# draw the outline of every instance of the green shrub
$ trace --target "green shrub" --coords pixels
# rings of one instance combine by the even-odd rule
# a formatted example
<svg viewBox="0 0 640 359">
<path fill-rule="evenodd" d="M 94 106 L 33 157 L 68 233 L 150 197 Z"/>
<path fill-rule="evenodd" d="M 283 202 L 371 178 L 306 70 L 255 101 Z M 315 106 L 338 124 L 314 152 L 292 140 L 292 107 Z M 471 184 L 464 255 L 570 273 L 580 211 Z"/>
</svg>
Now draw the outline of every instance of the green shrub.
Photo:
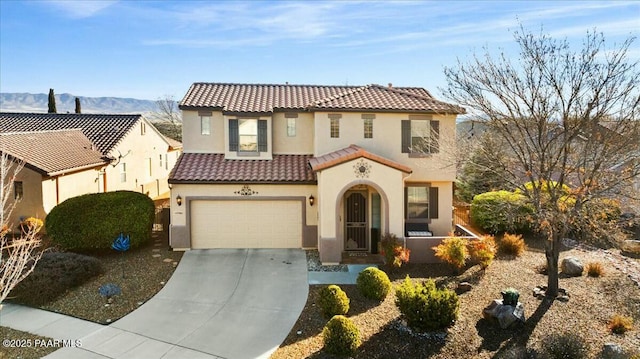
<svg viewBox="0 0 640 359">
<path fill-rule="evenodd" d="M 15 297 L 15 301 L 25 304 L 36 306 L 43 305 L 53 300 L 64 293 L 69 289 L 77 286 L 85 282 L 91 278 L 102 273 L 102 267 L 100 261 L 93 257 L 72 253 L 50 253 L 45 253 L 37 263 L 33 272 L 16 286 L 11 293 L 10 297 Z"/>
<path fill-rule="evenodd" d="M 145 243 L 150 237 L 153 223 L 155 207 L 152 200 L 144 194 L 128 191 L 110 192 L 84 195 L 68 199 L 52 209 L 46 219 L 46 230 L 53 242 L 65 248 L 77 250 L 108 249 L 121 232 L 130 236 L 131 247 L 135 248 Z"/>
<path fill-rule="evenodd" d="M 386 233 L 382 238 L 380 242 L 381 248 L 381 253 L 385 258 L 385 263 L 389 264 L 395 268 L 400 268 L 403 263 L 409 262 L 410 254 L 410 250 L 404 247 L 402 242 L 399 240 L 395 234 Z"/>
<path fill-rule="evenodd" d="M 471 261 L 480 264 L 481 268 L 486 269 L 492 262 L 494 258 L 497 251 L 497 246 L 494 237 L 489 235 L 485 235 L 476 240 L 471 240 L 469 243 L 469 250 Z"/>
<path fill-rule="evenodd" d="M 460 237 L 449 237 L 444 239 L 440 245 L 432 248 L 435 252 L 435 256 L 444 261 L 454 266 L 458 271 L 464 267 L 469 256 L 468 245 L 468 240 Z"/>
<path fill-rule="evenodd" d="M 518 257 L 525 251 L 526 247 L 524 240 L 520 234 L 516 235 L 505 233 L 503 237 L 499 242 L 499 251 L 504 254 L 508 255 L 512 255 Z"/>
<path fill-rule="evenodd" d="M 362 294 L 367 298 L 373 299 L 381 301 L 387 296 L 391 288 L 391 283 L 386 273 L 378 268 L 373 267 L 369 267 L 359 273 L 356 281 L 357 287 Z"/>
<path fill-rule="evenodd" d="M 588 357 L 589 349 L 587 342 L 577 334 L 573 333 L 554 334 L 545 337 L 542 341 L 542 351 L 543 357 L 551 359 L 582 359 Z"/>
<path fill-rule="evenodd" d="M 349 309 L 350 300 L 345 292 L 337 285 L 329 285 L 329 286 L 322 288 L 319 294 L 319 304 L 324 316 L 330 318 L 336 315 L 344 315 L 348 313 Z"/>
<path fill-rule="evenodd" d="M 354 354 L 357 349 L 361 344 L 361 342 L 359 330 L 352 320 L 342 315 L 336 315 L 329 320 L 322 332 L 323 336 L 324 349 L 330 353 L 340 355 L 349 355 Z"/>
<path fill-rule="evenodd" d="M 459 299 L 455 292 L 447 289 L 437 289 L 433 278 L 421 283 L 415 283 L 407 276 L 404 281 L 396 290 L 396 298 L 395 303 L 402 314 L 407 321 L 408 326 L 414 329 L 422 331 L 432 331 L 446 328 L 452 325 L 458 317 L 459 309 Z"/>
<path fill-rule="evenodd" d="M 480 227 L 488 232 L 493 234 L 507 232 L 523 232 L 529 230 L 533 210 L 531 206 L 527 204 L 527 198 L 521 194 L 503 190 L 483 193 L 475 196 L 470 207 L 470 215 L 473 222 Z"/>
</svg>

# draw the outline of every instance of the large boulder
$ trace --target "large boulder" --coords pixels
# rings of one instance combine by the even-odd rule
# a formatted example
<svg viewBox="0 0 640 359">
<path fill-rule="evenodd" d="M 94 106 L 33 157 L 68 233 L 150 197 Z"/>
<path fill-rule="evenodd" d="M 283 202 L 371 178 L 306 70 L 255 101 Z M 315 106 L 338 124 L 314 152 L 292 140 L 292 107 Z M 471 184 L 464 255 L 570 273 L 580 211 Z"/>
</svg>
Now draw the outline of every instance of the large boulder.
<svg viewBox="0 0 640 359">
<path fill-rule="evenodd" d="M 584 266 L 582 262 L 578 259 L 574 257 L 567 257 L 562 260 L 561 265 L 561 269 L 563 274 L 570 276 L 581 276 L 584 270 Z"/>
<path fill-rule="evenodd" d="M 524 323 L 526 319 L 524 312 L 524 305 L 519 301 L 516 306 L 504 305 L 502 299 L 495 299 L 487 307 L 483 309 L 483 318 L 490 320 L 497 320 L 501 328 L 505 329 L 511 326 L 514 322 L 518 321 Z"/>
<path fill-rule="evenodd" d="M 615 343 L 605 343 L 600 354 L 600 358 L 605 359 L 624 359 L 628 357 L 621 346 Z"/>
</svg>

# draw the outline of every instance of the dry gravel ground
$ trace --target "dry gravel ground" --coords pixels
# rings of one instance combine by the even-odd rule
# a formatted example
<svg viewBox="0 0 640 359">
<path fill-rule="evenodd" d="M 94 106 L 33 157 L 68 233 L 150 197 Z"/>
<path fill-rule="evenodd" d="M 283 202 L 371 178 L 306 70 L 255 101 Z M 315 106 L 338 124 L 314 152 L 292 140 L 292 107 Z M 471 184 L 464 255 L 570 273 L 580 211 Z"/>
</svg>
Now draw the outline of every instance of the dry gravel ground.
<svg viewBox="0 0 640 359">
<path fill-rule="evenodd" d="M 399 322 L 399 313 L 394 304 L 394 291 L 380 304 L 362 297 L 355 286 L 341 286 L 352 300 L 349 315 L 361 331 L 362 345 L 353 358 L 517 358 L 536 357 L 535 353 L 540 351 L 541 340 L 552 333 L 576 332 L 588 342 L 591 358 L 597 358 L 604 343 L 619 343 L 625 350 L 638 350 L 640 346 L 640 288 L 615 266 L 609 258 L 600 251 L 592 251 L 574 248 L 563 250 L 560 258 L 575 256 L 585 263 L 599 261 L 605 265 L 605 273 L 601 278 L 581 277 L 566 278 L 561 275 L 560 287 L 567 289 L 571 297 L 568 302 L 553 301 L 550 305 L 532 296 L 532 289 L 538 285 L 546 285 L 547 277 L 535 269 L 546 262 L 544 254 L 539 250 L 540 244 L 531 243 L 531 247 L 519 258 L 498 258 L 484 273 L 476 266 L 469 268 L 462 274 L 455 276 L 447 265 L 407 265 L 389 276 L 398 285 L 408 273 L 413 278 L 433 278 L 442 285 L 453 288 L 461 281 L 469 281 L 474 287 L 470 292 L 460 295 L 460 315 L 458 321 L 444 334 L 427 337 L 410 333 Z M 293 329 L 279 349 L 272 355 L 271 359 L 310 358 L 333 358 L 322 350 L 321 331 L 326 322 L 316 304 L 321 286 L 311 286 L 308 302 Z M 493 300 L 501 298 L 500 291 L 513 286 L 521 292 L 520 301 L 524 303 L 527 322 L 515 328 L 504 330 L 482 318 L 482 309 Z M 633 330 L 623 335 L 612 335 L 607 328 L 608 320 L 615 314 L 633 316 L 635 325 Z M 635 259 L 626 264 L 639 273 L 640 262 Z"/>
<path fill-rule="evenodd" d="M 109 324 L 131 312 L 155 295 L 169 279 L 173 273 L 182 256 L 183 252 L 174 252 L 169 250 L 167 238 L 159 232 L 154 232 L 149 243 L 142 247 L 122 253 L 109 252 L 99 255 L 95 255 L 103 265 L 104 273 L 93 278 L 83 284 L 68 291 L 40 308 L 84 319 L 103 324 Z M 40 358 L 57 348 L 50 348 L 46 350 L 34 347 L 21 349 L 0 347 L 0 359 L 11 358 Z M 105 298 L 101 297 L 98 291 L 99 286 L 107 283 L 113 283 L 119 285 L 122 290 L 122 294 L 113 298 L 112 303 L 107 306 Z M 34 335 L 0 326 L 0 337 L 4 338 L 18 339 L 41 338 Z"/>
<path fill-rule="evenodd" d="M 0 348 L 0 359 L 35 359 L 43 357 L 58 349 L 58 348 L 48 345 L 41 345 L 35 343 L 45 343 L 49 338 L 42 337 L 28 333 L 23 332 L 4 327 L 0 327 L 0 337 L 3 339 L 19 339 L 21 344 L 25 346 L 23 347 L 6 348 L 4 345 Z"/>
</svg>

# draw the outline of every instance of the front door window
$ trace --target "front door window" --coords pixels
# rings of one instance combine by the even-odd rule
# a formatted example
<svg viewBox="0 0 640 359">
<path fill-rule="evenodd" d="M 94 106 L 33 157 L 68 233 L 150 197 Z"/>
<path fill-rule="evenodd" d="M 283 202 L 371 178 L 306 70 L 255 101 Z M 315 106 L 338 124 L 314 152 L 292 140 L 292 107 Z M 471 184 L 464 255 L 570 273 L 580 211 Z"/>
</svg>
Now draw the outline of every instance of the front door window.
<svg viewBox="0 0 640 359">
<path fill-rule="evenodd" d="M 368 246 L 367 227 L 368 229 L 367 216 L 367 192 L 348 192 L 345 196 L 345 250 L 367 250 Z"/>
</svg>

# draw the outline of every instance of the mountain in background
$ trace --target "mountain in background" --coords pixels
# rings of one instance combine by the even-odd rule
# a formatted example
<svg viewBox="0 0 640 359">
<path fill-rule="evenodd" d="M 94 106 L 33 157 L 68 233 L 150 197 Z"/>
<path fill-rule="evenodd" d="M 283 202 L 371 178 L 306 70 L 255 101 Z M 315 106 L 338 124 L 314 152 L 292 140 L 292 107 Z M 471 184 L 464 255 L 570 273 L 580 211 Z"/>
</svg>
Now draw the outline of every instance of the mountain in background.
<svg viewBox="0 0 640 359">
<path fill-rule="evenodd" d="M 82 113 L 101 113 L 142 114 L 157 111 L 156 101 L 135 99 L 131 98 L 105 97 L 89 97 L 77 96 L 80 100 Z M 48 109 L 48 94 L 14 93 L 0 93 L 0 111 L 5 112 L 23 112 L 46 113 Z M 75 96 L 64 92 L 63 94 L 55 95 L 57 111 L 59 113 L 75 113 Z"/>
</svg>

